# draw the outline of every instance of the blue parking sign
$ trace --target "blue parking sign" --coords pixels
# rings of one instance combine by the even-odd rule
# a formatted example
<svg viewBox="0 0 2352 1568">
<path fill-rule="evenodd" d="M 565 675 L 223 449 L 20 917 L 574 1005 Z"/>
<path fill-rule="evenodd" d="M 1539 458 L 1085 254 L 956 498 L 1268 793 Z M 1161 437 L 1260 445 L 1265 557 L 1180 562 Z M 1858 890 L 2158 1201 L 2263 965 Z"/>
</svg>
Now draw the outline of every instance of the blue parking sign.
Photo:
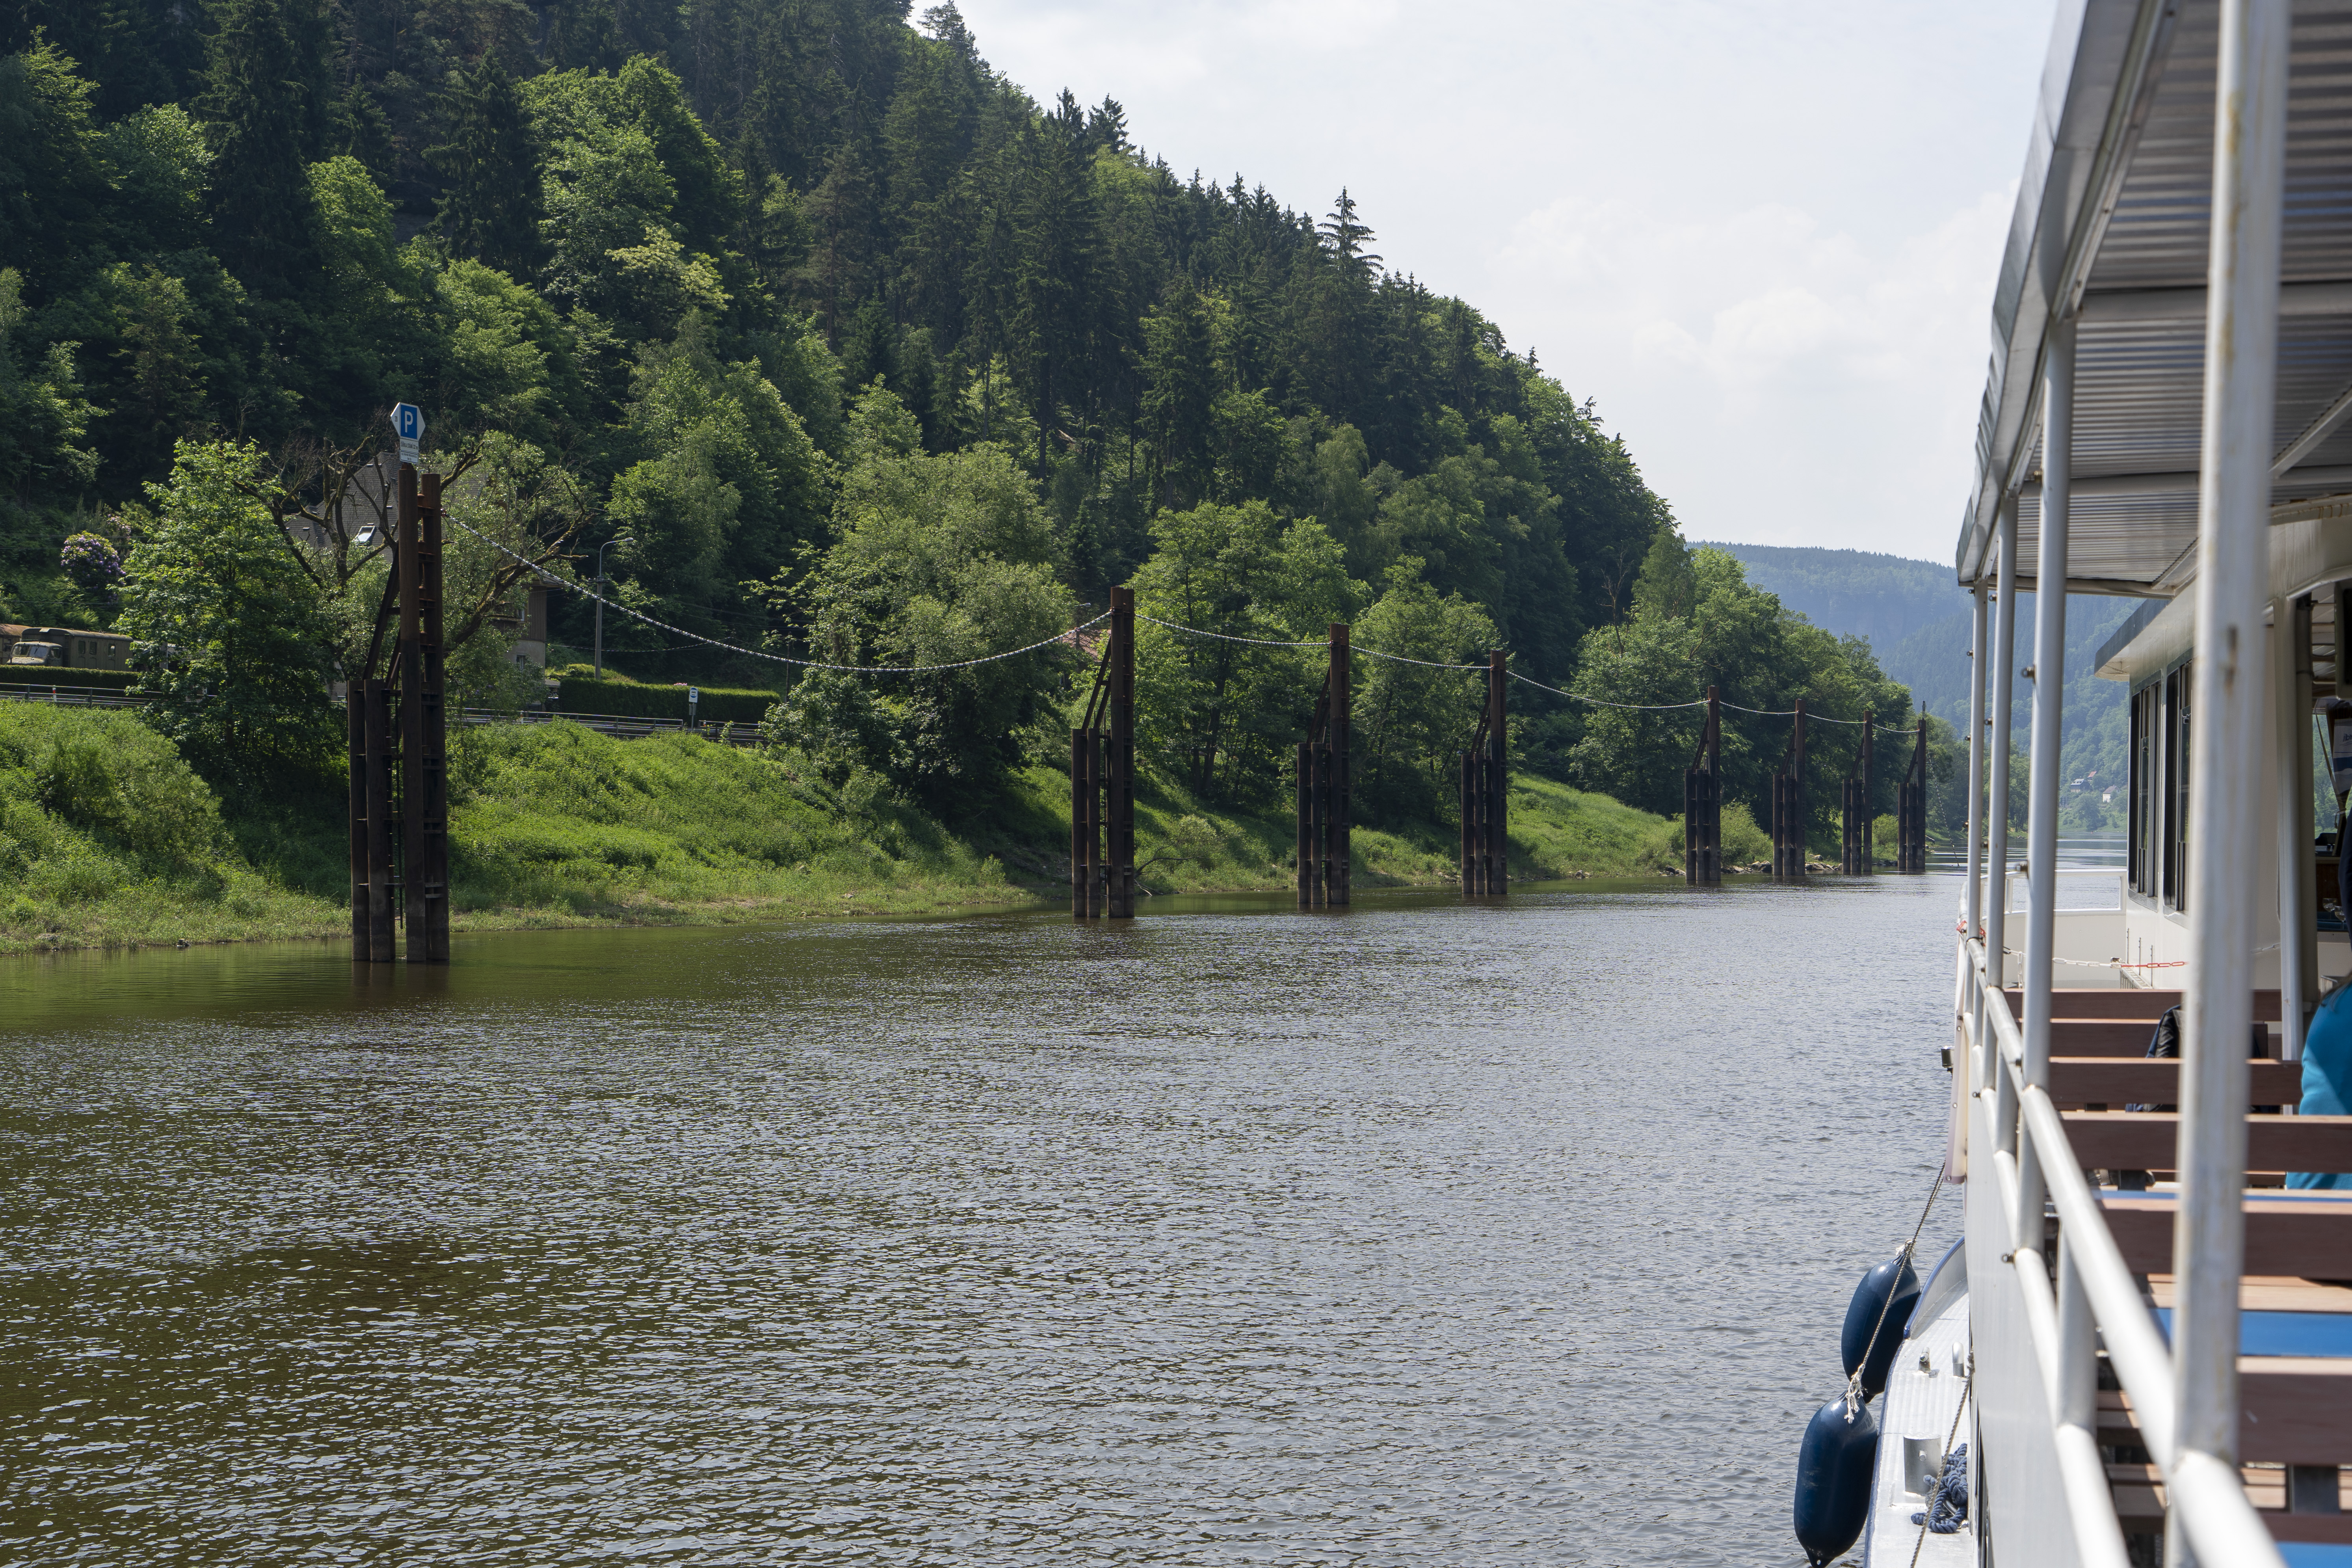
<svg viewBox="0 0 2352 1568">
<path fill-rule="evenodd" d="M 391 416 L 397 439 L 399 459 L 403 464 L 414 466 L 418 460 L 419 446 L 425 426 L 421 410 L 414 405 L 403 403 L 395 405 Z"/>
</svg>

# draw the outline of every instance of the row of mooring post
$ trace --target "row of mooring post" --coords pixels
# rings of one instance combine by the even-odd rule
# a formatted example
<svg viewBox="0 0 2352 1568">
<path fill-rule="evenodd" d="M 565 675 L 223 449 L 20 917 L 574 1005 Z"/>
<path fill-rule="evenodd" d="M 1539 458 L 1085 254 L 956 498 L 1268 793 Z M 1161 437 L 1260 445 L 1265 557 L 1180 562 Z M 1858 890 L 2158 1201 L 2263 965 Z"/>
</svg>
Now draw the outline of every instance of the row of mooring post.
<svg viewBox="0 0 2352 1568">
<path fill-rule="evenodd" d="M 1874 714 L 1864 712 L 1862 738 L 1853 770 L 1843 783 L 1842 795 L 1842 873 L 1848 876 L 1863 876 L 1874 873 L 1873 822 L 1870 808 L 1874 754 Z"/>
<path fill-rule="evenodd" d="M 1897 872 L 1921 874 L 1927 870 L 1927 736 L 1924 713 L 1917 721 L 1913 756 L 1908 772 L 1897 788 Z"/>
<path fill-rule="evenodd" d="M 1351 690 L 1349 626 L 1330 622 L 1328 630 L 1327 672 L 1307 739 L 1297 747 L 1296 876 L 1298 908 L 1343 908 L 1350 903 L 1351 875 L 1349 717 Z"/>
<path fill-rule="evenodd" d="M 419 474 L 405 452 L 398 468 L 391 585 L 398 606 L 394 652 L 384 678 L 373 677 L 373 647 L 365 671 L 347 685 L 352 958 L 357 963 L 390 963 L 395 961 L 394 912 L 399 909 L 408 963 L 447 963 L 450 957 L 441 477 Z"/>
<path fill-rule="evenodd" d="M 1788 747 L 1772 781 L 1770 837 L 1771 840 L 1771 873 L 1776 879 L 1801 879 L 1806 876 L 1806 808 L 1804 781 L 1806 731 L 1805 700 L 1800 697 L 1794 703 L 1794 716 Z"/>
<path fill-rule="evenodd" d="M 1685 882 L 1692 886 L 1720 886 L 1722 874 L 1721 833 L 1720 703 L 1717 687 L 1708 686 L 1704 727 L 1693 763 L 1685 771 Z"/>
<path fill-rule="evenodd" d="M 1470 747 L 1459 754 L 1460 787 L 1460 862 L 1462 890 L 1465 896 L 1501 896 L 1507 893 L 1507 757 L 1505 689 L 1507 678 L 1505 652 L 1492 651 L 1488 659 L 1486 700 Z"/>
<path fill-rule="evenodd" d="M 1071 906 L 1074 919 L 1131 919 L 1135 913 L 1134 810 L 1134 597 L 1132 588 L 1113 587 L 1106 647 L 1080 726 L 1072 731 L 1071 768 L 1072 812 L 1070 857 Z"/>
</svg>

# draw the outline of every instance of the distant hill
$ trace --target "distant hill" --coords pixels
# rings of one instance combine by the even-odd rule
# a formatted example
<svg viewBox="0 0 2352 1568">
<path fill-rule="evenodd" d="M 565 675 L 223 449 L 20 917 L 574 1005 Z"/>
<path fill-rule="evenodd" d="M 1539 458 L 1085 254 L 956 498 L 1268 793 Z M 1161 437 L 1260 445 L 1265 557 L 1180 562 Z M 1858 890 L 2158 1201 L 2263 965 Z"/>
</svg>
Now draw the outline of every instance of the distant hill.
<svg viewBox="0 0 2352 1568">
<path fill-rule="evenodd" d="M 1965 647 L 1969 597 L 1958 587 L 1949 565 L 1886 554 L 1850 550 L 1717 543 L 1694 546 L 1721 550 L 1741 562 L 1751 584 L 1778 596 L 1783 605 L 1837 635 L 1856 635 L 1869 639 L 1885 667 L 1889 650 L 1929 624 L 1959 616 Z"/>
<path fill-rule="evenodd" d="M 1886 676 L 1909 687 L 1917 701 L 1966 733 L 1972 608 L 1950 565 L 1863 551 L 1730 543 L 1694 543 L 1694 548 L 1717 548 L 1740 561 L 1751 582 L 1815 625 L 1838 635 L 1866 637 Z M 2095 678 L 2091 663 L 2103 641 L 2138 604 L 2129 599 L 2073 595 L 2068 601 L 2064 767 L 2072 778 L 2120 781 L 2125 760 L 2125 687 Z M 2034 595 L 2020 595 L 2017 665 L 2031 664 Z M 2012 698 L 2014 724 L 2021 731 L 2030 726 L 2031 687 L 2021 679 Z M 2095 826 L 2095 814 L 2082 811 L 2080 826 Z"/>
</svg>

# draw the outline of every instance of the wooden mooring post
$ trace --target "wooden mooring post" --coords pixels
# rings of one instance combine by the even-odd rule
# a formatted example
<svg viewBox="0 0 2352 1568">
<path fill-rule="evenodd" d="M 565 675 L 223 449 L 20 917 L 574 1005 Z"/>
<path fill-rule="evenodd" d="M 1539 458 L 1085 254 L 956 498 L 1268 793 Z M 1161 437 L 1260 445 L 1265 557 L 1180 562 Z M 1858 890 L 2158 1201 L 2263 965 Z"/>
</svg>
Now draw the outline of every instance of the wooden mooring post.
<svg viewBox="0 0 2352 1568">
<path fill-rule="evenodd" d="M 1720 705 L 1717 687 L 1707 688 L 1705 726 L 1692 766 L 1686 768 L 1684 822 L 1686 885 L 1719 886 L 1721 881 L 1720 784 Z"/>
<path fill-rule="evenodd" d="M 1349 902 L 1351 883 L 1349 718 L 1350 687 L 1349 626 L 1340 623 L 1328 624 L 1327 677 L 1316 706 L 1308 737 L 1297 749 L 1297 889 L 1299 908 L 1346 907 Z"/>
<path fill-rule="evenodd" d="M 396 957 L 394 912 L 397 892 L 394 840 L 394 753 L 390 681 L 365 677 L 347 682 L 347 723 L 350 741 L 350 821 L 353 962 L 391 963 Z"/>
<path fill-rule="evenodd" d="M 1461 825 L 1461 878 L 1465 896 L 1500 896 L 1507 894 L 1507 769 L 1506 684 L 1507 678 L 1505 651 L 1490 651 L 1486 701 L 1471 747 L 1460 754 Z"/>
<path fill-rule="evenodd" d="M 449 958 L 446 712 L 445 709 L 441 479 L 436 474 L 418 477 L 413 466 L 403 464 L 400 479 L 400 595 L 398 659 L 399 669 L 405 959 L 412 963 L 446 963 Z"/>
<path fill-rule="evenodd" d="M 1790 739 L 1780 770 L 1774 774 L 1771 818 L 1773 876 L 1784 879 L 1802 879 L 1806 875 L 1805 795 L 1803 778 L 1805 742 L 1805 702 L 1801 697 L 1796 700 Z"/>
<path fill-rule="evenodd" d="M 1136 891 L 1134 856 L 1134 601 L 1131 588 L 1111 589 L 1112 614 L 1105 649 L 1080 726 L 1072 731 L 1071 896 L 1074 919 L 1132 919 Z"/>
<path fill-rule="evenodd" d="M 413 463 L 397 466 L 390 540 L 390 604 L 395 614 L 394 653 L 384 676 L 374 675 L 375 646 L 359 677 L 346 683 L 353 962 L 391 963 L 399 956 L 397 928 L 404 924 L 412 962 L 447 961 L 446 806 L 432 812 L 428 832 L 421 763 L 429 752 L 436 786 L 446 777 L 446 737 L 439 721 L 440 569 L 438 476 L 427 476 L 422 489 Z M 418 895 L 429 882 L 438 894 L 420 911 Z M 430 664 L 430 681 L 415 673 Z M 438 941 L 432 937 L 437 905 Z"/>
<path fill-rule="evenodd" d="M 1921 874 L 1927 872 L 1927 812 L 1926 808 L 1927 745 L 1926 720 L 1923 713 L 1916 724 L 1914 753 L 1905 779 L 1898 786 L 1897 844 L 1897 872 Z"/>
<path fill-rule="evenodd" d="M 1874 714 L 1864 713 L 1864 732 L 1853 772 L 1843 783 L 1842 801 L 1843 849 L 1841 871 L 1849 877 L 1873 874 L 1873 827 L 1870 805 L 1874 751 Z"/>
</svg>

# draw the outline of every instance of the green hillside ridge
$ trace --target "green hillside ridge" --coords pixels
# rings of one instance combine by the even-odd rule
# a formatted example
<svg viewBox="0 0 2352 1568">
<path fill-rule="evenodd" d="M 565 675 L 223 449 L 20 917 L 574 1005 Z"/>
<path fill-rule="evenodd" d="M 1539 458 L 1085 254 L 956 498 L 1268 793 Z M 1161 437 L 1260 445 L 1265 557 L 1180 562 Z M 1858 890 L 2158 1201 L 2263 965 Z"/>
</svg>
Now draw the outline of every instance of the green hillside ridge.
<svg viewBox="0 0 2352 1568">
<path fill-rule="evenodd" d="M 1741 562 L 1749 582 L 1825 630 L 1867 639 L 1887 676 L 1909 688 L 1920 706 L 1966 731 L 1973 610 L 1950 565 L 1864 551 L 1726 543 L 1711 545 Z M 2071 785 L 2061 825 L 2068 833 L 2121 830 L 2126 803 L 2100 799 L 2107 788 L 2123 784 L 2126 765 L 2126 691 L 2121 683 L 2096 678 L 2094 662 L 2097 650 L 2140 601 L 2076 594 L 2068 597 L 2062 770 Z M 2023 761 L 2030 747 L 2032 686 L 2020 676 L 2012 694 L 2013 749 L 2018 783 L 2012 790 L 2013 826 L 2022 828 L 2025 811 Z M 2030 592 L 2018 595 L 2018 665 L 2031 664 L 2035 596 Z"/>
<path fill-rule="evenodd" d="M 1913 700 L 1869 653 L 1783 610 L 1722 552 L 1693 550 L 1594 403 L 1469 302 L 1422 284 L 1346 189 L 1303 206 L 1144 152 L 1117 101 L 1034 97 L 992 68 L 951 0 L 920 12 L 818 0 L 740 0 L 715 53 L 709 5 L 401 7 L 388 0 L 217 0 L 167 9 L 29 0 L 0 19 L 0 91 L 21 176 L 0 225 L 0 616 L 111 626 L 131 649 L 146 732 L 41 731 L 14 770 L 10 940 L 174 940 L 342 920 L 344 718 L 328 691 L 388 673 L 387 559 L 374 500 L 394 401 L 426 416 L 419 473 L 440 481 L 449 703 L 509 715 L 545 695 L 514 643 L 541 606 L 550 651 L 599 647 L 609 679 L 563 679 L 558 710 L 677 720 L 691 683 L 703 718 L 761 728 L 757 754 L 668 736 L 625 750 L 564 726 L 452 736 L 456 903 L 473 924 L 969 904 L 1059 883 L 1059 767 L 1100 650 L 1068 632 L 1132 589 L 1146 880 L 1164 889 L 1286 884 L 1293 748 L 1313 721 L 1329 624 L 1354 627 L 1355 812 L 1366 883 L 1453 877 L 1453 759 L 1475 726 L 1490 651 L 1507 648 L 1518 844 L 1532 875 L 1664 869 L 1703 691 L 1769 715 L 1808 702 L 1810 837 L 1829 843 L 1866 712 L 1899 726 Z M 1726 736 L 1724 799 L 1762 807 L 1787 727 L 1769 718 Z M 140 792 L 169 784 L 204 830 L 151 852 Z"/>
<path fill-rule="evenodd" d="M 957 832 L 888 795 L 871 773 L 830 789 L 789 753 L 739 749 L 679 732 L 625 742 L 562 723 L 473 727 L 452 738 L 454 923 L 458 930 L 625 923 L 718 923 L 824 915 L 907 914 L 1059 900 L 1066 885 L 1067 779 L 1044 765 L 1016 773 L 988 814 Z M 278 779 L 216 793 L 152 730 L 130 714 L 7 702 L 0 714 L 0 952 L 346 935 L 349 926 L 341 781 Z M 1150 893 L 1288 889 L 1293 827 L 1288 817 L 1219 812 L 1151 770 L 1138 793 L 1139 879 Z M 1664 819 L 1530 775 L 1512 784 L 1513 875 L 1522 879 L 1653 876 L 1679 864 L 1679 834 Z M 1447 885 L 1456 874 L 1454 830 L 1431 823 L 1354 834 L 1359 886 Z"/>
</svg>

